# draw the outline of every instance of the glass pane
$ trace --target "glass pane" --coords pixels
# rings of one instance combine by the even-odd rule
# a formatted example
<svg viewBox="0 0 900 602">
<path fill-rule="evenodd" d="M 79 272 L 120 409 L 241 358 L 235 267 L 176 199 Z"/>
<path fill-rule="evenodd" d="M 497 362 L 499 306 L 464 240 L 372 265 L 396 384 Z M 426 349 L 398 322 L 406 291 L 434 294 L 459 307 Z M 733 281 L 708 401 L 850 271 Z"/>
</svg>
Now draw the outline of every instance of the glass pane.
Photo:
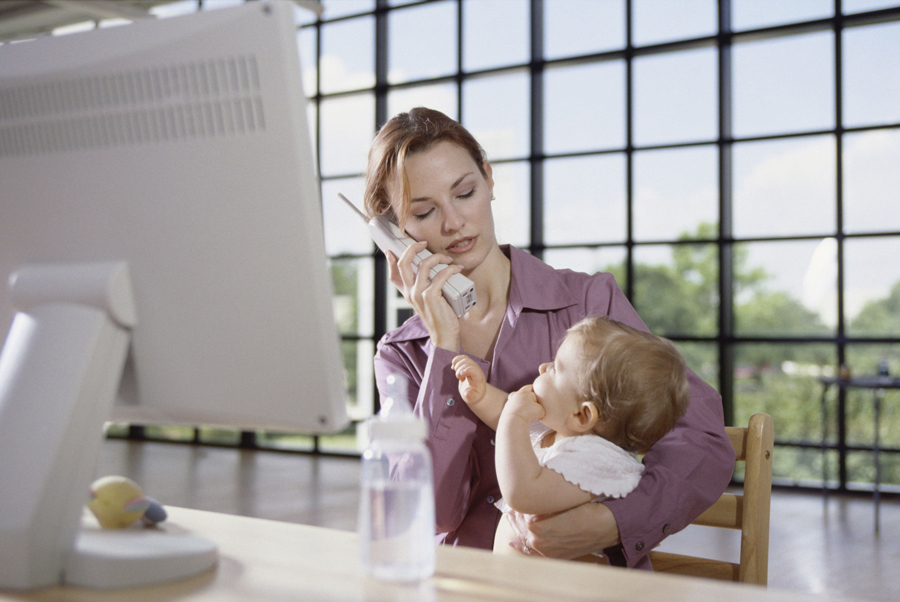
<svg viewBox="0 0 900 602">
<path fill-rule="evenodd" d="M 705 382 L 717 390 L 719 389 L 719 365 L 718 348 L 715 343 L 704 343 L 698 342 L 676 341 L 675 344 L 681 351 L 685 357 L 688 367 L 692 370 Z"/>
<path fill-rule="evenodd" d="M 896 0 L 842 0 L 842 13 L 847 14 L 900 6 L 900 2 Z"/>
<path fill-rule="evenodd" d="M 207 11 L 236 6 L 243 3 L 243 0 L 203 0 L 201 7 L 202 10 Z"/>
<path fill-rule="evenodd" d="M 882 238 L 850 239 L 844 242 L 844 302 L 846 327 L 848 335 L 882 337 L 900 335 L 900 263 L 895 260 L 900 254 L 900 237 Z"/>
<path fill-rule="evenodd" d="M 717 238 L 719 196 L 718 185 L 718 149 L 715 145 L 668 150 L 638 151 L 633 155 L 634 191 L 634 236 L 636 240 L 659 240 L 685 238 Z"/>
<path fill-rule="evenodd" d="M 878 130 L 862 133 L 845 135 L 843 153 L 843 208 L 845 232 L 900 231 L 900 172 L 897 168 L 900 163 L 900 130 Z"/>
<path fill-rule="evenodd" d="M 852 445 L 871 445 L 874 441 L 874 407 L 875 391 L 867 389 L 848 389 L 846 391 L 846 408 L 847 442 Z M 887 362 L 889 372 L 894 375 L 900 375 L 900 344 L 853 344 L 846 347 L 847 364 L 850 368 L 853 376 L 870 376 L 878 374 L 879 363 L 883 360 Z M 900 447 L 900 390 L 887 390 L 882 392 L 880 423 L 880 445 L 884 447 Z"/>
<path fill-rule="evenodd" d="M 457 73 L 457 20 L 455 3 L 448 1 L 434 3 L 391 11 L 388 16 L 388 83 L 399 83 Z"/>
<path fill-rule="evenodd" d="M 145 425 L 145 436 L 150 439 L 156 439 L 168 441 L 175 441 L 188 442 L 194 440 L 194 427 L 187 426 L 165 425 Z"/>
<path fill-rule="evenodd" d="M 823 374 L 830 374 L 836 360 L 836 352 L 833 345 L 821 344 L 738 344 L 735 349 L 734 391 L 735 395 L 735 424 L 745 426 L 752 414 L 763 412 L 771 415 L 776 426 L 776 441 L 801 441 L 818 443 L 822 441 L 823 421 L 821 401 L 822 387 L 818 379 Z M 818 472 L 807 476 L 821 479 L 821 463 Z M 787 469 L 781 474 L 794 477 L 794 470 Z"/>
<path fill-rule="evenodd" d="M 557 269 L 570 269 L 574 271 L 590 274 L 605 272 L 613 274 L 617 284 L 623 291 L 626 287 L 626 275 L 625 270 L 626 248 L 618 246 L 608 246 L 610 247 L 553 249 L 547 249 L 544 253 L 543 260 L 548 264 Z"/>
<path fill-rule="evenodd" d="M 322 0 L 324 11 L 321 17 L 323 19 L 334 19 L 343 16 L 373 11 L 375 8 L 375 0 Z"/>
<path fill-rule="evenodd" d="M 325 243 L 326 253 L 330 256 L 345 254 L 371 254 L 375 248 L 365 223 L 351 212 L 349 208 L 336 196 L 340 192 L 363 211 L 363 201 L 364 181 L 362 177 L 323 180 L 321 186 Z"/>
<path fill-rule="evenodd" d="M 194 13 L 198 10 L 198 4 L 197 0 L 180 0 L 167 4 L 163 4 L 155 6 L 149 9 L 148 13 L 158 18 L 164 18 Z"/>
<path fill-rule="evenodd" d="M 522 248 L 530 245 L 530 166 L 526 161 L 508 163 L 492 164 L 494 184 L 494 197 L 492 209 L 497 239 L 500 244 L 510 244 Z"/>
<path fill-rule="evenodd" d="M 375 134 L 375 103 L 373 94 L 360 94 L 330 99 L 323 99 L 320 106 L 321 149 L 320 168 L 322 176 L 339 176 L 364 173 L 369 147 Z"/>
<path fill-rule="evenodd" d="M 634 62 L 635 117 L 634 138 L 636 144 L 646 145 L 716 139 L 718 130 L 718 103 L 717 99 L 718 63 L 716 50 L 711 48 L 660 54 L 636 58 Z"/>
<path fill-rule="evenodd" d="M 783 0 L 733 0 L 731 12 L 732 22 L 732 29 L 736 31 L 752 29 L 829 17 L 833 16 L 834 0 L 791 0 L 787 2 Z"/>
<path fill-rule="evenodd" d="M 233 446 L 239 444 L 241 439 L 241 430 L 234 428 L 206 427 L 199 427 L 199 441 L 205 444 L 224 445 L 229 445 Z"/>
<path fill-rule="evenodd" d="M 823 467 L 823 452 L 819 449 L 789 447 L 776 445 L 773 456 L 773 484 L 779 485 L 813 487 L 818 488 L 822 486 Z M 837 452 L 828 452 L 828 469 L 829 479 L 832 484 L 836 482 L 838 475 Z M 776 425 L 776 438 L 778 435 L 778 429 Z"/>
<path fill-rule="evenodd" d="M 373 340 L 360 340 L 358 341 L 343 341 L 342 348 L 346 379 L 346 393 L 348 413 L 352 420 L 362 420 L 374 414 L 374 382 L 373 359 L 375 351 Z"/>
<path fill-rule="evenodd" d="M 874 454 L 870 452 L 850 452 L 847 457 L 848 490 L 872 491 L 875 475 Z M 895 453 L 889 454 L 883 452 L 879 454 L 880 476 L 879 474 L 880 489 L 883 490 L 885 485 L 892 486 L 900 485 L 900 454 Z M 895 400 L 887 405 L 895 405 L 898 400 Z M 882 528 L 884 528 L 885 521 L 882 515 Z"/>
<path fill-rule="evenodd" d="M 590 64 L 549 68 L 544 73 L 544 149 L 547 154 L 625 148 L 625 61 L 611 61 Z"/>
<path fill-rule="evenodd" d="M 677 2 L 654 0 L 634 0 L 633 5 L 633 43 L 639 46 L 712 35 L 716 34 L 718 15 L 716 0 L 681 0 Z"/>
<path fill-rule="evenodd" d="M 468 72 L 503 66 L 528 63 L 530 59 L 530 3 L 519 0 L 464 0 L 463 5 L 464 42 L 463 53 L 463 69 Z"/>
<path fill-rule="evenodd" d="M 740 237 L 813 234 L 831 233 L 836 230 L 836 176 L 835 143 L 832 135 L 735 144 L 733 150 L 734 196 L 734 234 Z"/>
<path fill-rule="evenodd" d="M 625 32 L 625 0 L 607 0 L 601 3 L 594 0 L 568 0 L 564 2 L 544 2 L 544 58 L 551 59 L 588 54 L 624 48 L 626 39 Z"/>
<path fill-rule="evenodd" d="M 388 93 L 388 115 L 393 116 L 402 112 L 406 112 L 415 107 L 426 107 L 440 111 L 453 119 L 458 119 L 458 102 L 457 87 L 455 83 L 443 83 L 439 84 L 396 89 L 391 89 Z"/>
<path fill-rule="evenodd" d="M 548 160 L 544 163 L 544 242 L 549 245 L 568 244 L 584 244 L 608 242 L 623 242 L 626 237 L 626 204 L 625 155 L 615 154 Z"/>
<path fill-rule="evenodd" d="M 373 332 L 374 292 L 374 260 L 370 257 L 350 259 L 333 259 L 329 261 L 332 280 L 335 321 L 341 334 L 350 335 L 371 336 Z"/>
<path fill-rule="evenodd" d="M 364 17 L 323 25 L 321 32 L 320 84 L 322 93 L 331 93 L 372 87 L 375 83 L 374 58 L 374 43 L 375 21 L 373 17 Z"/>
<path fill-rule="evenodd" d="M 293 8 L 295 25 L 300 26 L 315 23 L 318 17 L 316 13 L 311 9 L 302 7 L 296 4 Z"/>
<path fill-rule="evenodd" d="M 309 138 L 314 164 L 315 173 L 319 174 L 319 157 L 315 150 L 316 137 L 318 129 L 318 105 L 313 98 L 307 102 L 307 122 Z"/>
<path fill-rule="evenodd" d="M 837 244 L 834 238 L 818 240 L 748 243 L 735 245 L 733 263 L 735 307 L 735 331 L 750 336 L 833 335 L 836 322 L 836 302 Z"/>
<path fill-rule="evenodd" d="M 314 441 L 313 436 L 294 433 L 286 433 L 275 431 L 258 430 L 256 434 L 257 445 L 261 447 L 280 450 L 303 451 L 312 451 L 314 448 Z"/>
<path fill-rule="evenodd" d="M 843 118 L 845 127 L 900 122 L 900 105 L 897 101 L 900 96 L 900 22 L 845 29 L 843 40 Z"/>
<path fill-rule="evenodd" d="M 357 456 L 360 452 L 357 443 L 356 424 L 351 422 L 345 430 L 338 434 L 321 436 L 319 438 L 319 451 L 326 453 L 330 453 L 352 455 Z"/>
<path fill-rule="evenodd" d="M 317 92 L 317 84 L 316 37 L 317 33 L 315 28 L 310 27 L 300 29 L 297 34 L 297 38 L 301 67 L 304 92 L 307 97 L 315 96 Z"/>
<path fill-rule="evenodd" d="M 634 285 L 633 304 L 649 329 L 657 335 L 715 335 L 718 331 L 718 315 L 719 301 L 718 282 L 719 268 L 718 247 L 712 244 L 668 245 L 638 246 L 634 248 Z"/>
<path fill-rule="evenodd" d="M 733 128 L 734 136 L 750 136 L 834 128 L 834 48 L 833 33 L 825 32 L 740 44 L 733 46 L 734 119 Z"/>
<path fill-rule="evenodd" d="M 529 156 L 530 146 L 530 78 L 526 71 L 516 71 L 511 73 L 495 76 L 466 79 L 463 84 L 463 99 L 462 116 L 463 124 L 483 146 L 489 158 L 494 160 Z"/>
</svg>

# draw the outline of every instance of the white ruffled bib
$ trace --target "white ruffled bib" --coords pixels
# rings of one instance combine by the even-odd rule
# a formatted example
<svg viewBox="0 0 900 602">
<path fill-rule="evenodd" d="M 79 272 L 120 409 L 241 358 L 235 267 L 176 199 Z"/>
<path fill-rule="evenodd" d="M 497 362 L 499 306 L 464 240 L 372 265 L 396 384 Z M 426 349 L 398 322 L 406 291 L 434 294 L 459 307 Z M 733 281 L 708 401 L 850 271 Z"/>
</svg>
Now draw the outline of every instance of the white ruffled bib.
<svg viewBox="0 0 900 602">
<path fill-rule="evenodd" d="M 623 497 L 636 488 L 644 470 L 643 464 L 637 460 L 635 456 L 609 441 L 597 435 L 589 434 L 563 438 L 547 448 L 541 448 L 541 440 L 551 430 L 539 421 L 530 426 L 530 435 L 533 448 L 540 464 L 557 472 L 567 481 L 597 496 L 593 501 Z M 495 505 L 504 512 L 512 510 L 501 499 Z"/>
</svg>

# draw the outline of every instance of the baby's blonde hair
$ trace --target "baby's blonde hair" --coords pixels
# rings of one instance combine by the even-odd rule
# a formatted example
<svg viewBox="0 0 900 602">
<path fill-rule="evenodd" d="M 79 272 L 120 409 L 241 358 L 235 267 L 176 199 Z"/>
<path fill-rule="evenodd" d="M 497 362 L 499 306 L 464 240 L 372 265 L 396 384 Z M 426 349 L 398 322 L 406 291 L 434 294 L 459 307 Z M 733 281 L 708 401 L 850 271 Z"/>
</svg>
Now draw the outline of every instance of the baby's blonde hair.
<svg viewBox="0 0 900 602">
<path fill-rule="evenodd" d="M 617 430 L 616 443 L 628 451 L 636 453 L 644 452 L 670 431 L 685 412 L 690 400 L 690 392 L 684 357 L 671 341 L 634 328 L 605 316 L 584 318 L 568 330 L 567 336 L 578 336 L 585 369 L 580 391 L 582 398 L 596 402 L 601 418 L 608 422 L 612 420 Z"/>
</svg>

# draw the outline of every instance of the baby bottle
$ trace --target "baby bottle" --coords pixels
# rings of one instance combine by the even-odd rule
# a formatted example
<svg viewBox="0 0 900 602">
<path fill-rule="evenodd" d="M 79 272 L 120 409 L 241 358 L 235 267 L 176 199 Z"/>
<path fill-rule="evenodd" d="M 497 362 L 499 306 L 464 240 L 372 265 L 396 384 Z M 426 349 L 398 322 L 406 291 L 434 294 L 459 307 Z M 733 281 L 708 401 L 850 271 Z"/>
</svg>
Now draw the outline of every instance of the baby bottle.
<svg viewBox="0 0 900 602">
<path fill-rule="evenodd" d="M 431 455 L 424 442 L 426 435 L 425 422 L 414 415 L 407 399 L 407 382 L 401 375 L 390 375 L 387 380 L 389 389 L 379 414 L 368 421 L 369 443 L 362 455 L 360 476 L 361 486 L 359 526 L 362 565 L 367 572 L 377 578 L 392 581 L 415 581 L 428 578 L 433 574 L 435 562 L 435 514 Z"/>
</svg>

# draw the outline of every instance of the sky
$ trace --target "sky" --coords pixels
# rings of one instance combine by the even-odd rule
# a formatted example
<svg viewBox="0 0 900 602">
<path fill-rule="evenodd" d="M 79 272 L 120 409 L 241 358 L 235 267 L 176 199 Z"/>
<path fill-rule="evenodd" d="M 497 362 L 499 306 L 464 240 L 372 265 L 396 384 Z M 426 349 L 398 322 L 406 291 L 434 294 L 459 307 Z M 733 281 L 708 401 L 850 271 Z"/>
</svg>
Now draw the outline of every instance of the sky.
<svg viewBox="0 0 900 602">
<path fill-rule="evenodd" d="M 685 149 L 644 151 L 634 154 L 634 236 L 637 241 L 670 240 L 704 222 L 718 221 L 717 94 L 717 52 L 707 48 L 637 58 L 633 67 L 634 144 L 641 146 L 700 141 L 709 144 Z M 772 276 L 769 288 L 788 292 L 831 324 L 836 322 L 836 228 L 836 143 L 830 135 L 735 144 L 733 156 L 734 233 L 736 237 L 811 235 L 810 241 L 748 243 L 750 264 L 764 267 Z M 831 31 L 736 44 L 733 51 L 733 133 L 738 138 L 831 129 L 835 120 L 834 40 Z M 526 70 L 466 80 L 459 107 L 455 83 L 396 90 L 388 98 L 389 114 L 423 104 L 463 120 L 495 163 L 497 230 L 501 242 L 528 245 L 527 202 L 530 184 L 527 162 L 511 161 L 529 155 L 529 78 Z M 625 68 L 622 60 L 576 66 L 562 65 L 545 71 L 544 151 L 550 154 L 619 149 L 625 146 Z M 621 153 L 550 161 L 545 162 L 545 244 L 616 243 L 625 239 L 625 162 Z M 320 108 L 322 175 L 351 177 L 323 182 L 326 246 L 330 255 L 368 253 L 372 247 L 363 228 L 347 237 L 348 213 L 333 200 L 339 190 L 361 205 L 361 174 L 375 128 L 373 95 L 361 94 L 325 101 Z M 843 141 L 843 220 L 846 233 L 900 231 L 900 129 L 847 134 Z M 900 121 L 900 22 L 847 29 L 843 36 L 843 124 L 845 128 Z M 399 83 L 456 73 L 456 4 L 446 1 L 390 13 L 388 82 Z M 463 68 L 468 71 L 526 63 L 530 56 L 527 0 L 464 0 Z M 549 59 L 622 48 L 625 38 L 623 0 L 549 0 L 545 3 L 544 56 Z M 374 17 L 362 17 L 323 28 L 320 91 L 327 93 L 371 87 L 374 83 Z M 636 0 L 632 41 L 638 46 L 715 33 L 715 0 Z M 900 262 L 883 260 L 900 254 L 900 241 L 878 237 L 845 242 L 846 302 L 850 317 L 869 300 L 882 298 L 900 277 Z M 735 31 L 831 16 L 834 0 L 734 0 L 731 20 Z M 574 268 L 589 270 L 621 260 L 620 249 L 548 253 Z M 305 29 L 297 36 L 307 94 L 316 93 L 315 30 Z M 371 10 L 375 0 L 324 0 L 325 19 Z M 898 5 L 892 0 L 843 0 L 845 14 Z M 670 262 L 668 245 L 641 249 L 641 261 Z M 194 11 L 194 1 L 169 4 L 153 10 L 160 17 Z M 206 10 L 237 4 L 241 0 L 204 0 Z M 314 13 L 297 8 L 297 23 L 311 22 Z"/>
<path fill-rule="evenodd" d="M 810 241 L 749 243 L 750 265 L 760 265 L 773 276 L 768 287 L 789 292 L 832 325 L 836 322 L 836 243 L 828 234 L 836 232 L 836 144 L 830 135 L 739 144 L 734 147 L 734 232 L 737 237 L 823 235 Z M 748 137 L 834 128 L 834 34 L 826 32 L 735 45 L 733 54 L 734 136 Z M 717 135 L 717 54 L 712 48 L 638 58 L 634 64 L 634 144 L 647 145 L 714 140 Z M 688 149 L 649 151 L 635 154 L 635 240 L 671 239 L 705 221 L 717 221 L 717 150 L 711 145 Z M 622 61 L 546 70 L 545 150 L 551 154 L 624 147 L 625 70 Z M 624 160 L 618 155 L 550 161 L 545 164 L 546 243 L 563 244 L 622 241 L 625 235 Z M 843 119 L 845 128 L 900 121 L 900 22 L 844 31 Z M 844 139 L 844 226 L 847 233 L 900 230 L 900 177 L 894 167 L 900 160 L 900 131 L 888 130 L 846 135 Z M 527 156 L 529 149 L 529 79 L 525 71 L 468 81 L 463 87 L 463 123 L 481 141 L 493 161 Z M 390 37 L 389 81 L 398 83 L 455 72 L 456 36 L 454 3 L 440 3 L 400 12 L 388 27 L 404 34 Z M 484 69 L 527 61 L 527 15 L 520 0 L 467 1 L 463 55 L 464 68 Z M 550 0 L 545 25 L 545 54 L 549 57 L 607 50 L 623 45 L 620 1 Z M 322 108 L 323 175 L 361 173 L 373 130 L 371 100 L 351 97 Z M 323 92 L 357 89 L 373 85 L 370 21 L 357 18 L 323 35 Z M 900 242 L 877 239 L 847 241 L 845 253 L 847 314 L 854 315 L 866 301 L 885 296 L 892 284 L 900 279 L 900 262 L 882 262 L 883 253 L 896 257 Z M 635 44 L 660 43 L 676 37 L 710 35 L 716 26 L 712 0 L 689 0 L 677 3 L 648 0 L 635 4 Z M 526 166 L 507 162 L 498 174 L 496 207 L 499 239 L 516 244 L 527 244 L 528 221 L 521 216 L 530 189 Z M 735 31 L 796 20 L 831 16 L 832 0 L 759 1 L 735 1 L 733 15 Z M 350 179 L 324 186 L 327 241 L 330 254 L 367 252 L 368 242 L 350 241 L 342 232 L 344 217 L 327 202 L 336 186 L 361 201 L 362 185 Z M 459 116 L 454 84 L 405 91 L 389 96 L 390 114 L 422 104 Z M 896 2 L 845 1 L 845 12 L 883 8 Z M 668 247 L 647 249 L 643 256 L 667 263 Z M 314 80 L 314 64 L 305 59 L 307 94 Z M 350 11 L 346 3 L 326 2 L 326 14 L 335 5 Z M 367 1 L 349 3 L 365 11 Z M 502 17 L 504 28 L 490 27 Z"/>
</svg>

